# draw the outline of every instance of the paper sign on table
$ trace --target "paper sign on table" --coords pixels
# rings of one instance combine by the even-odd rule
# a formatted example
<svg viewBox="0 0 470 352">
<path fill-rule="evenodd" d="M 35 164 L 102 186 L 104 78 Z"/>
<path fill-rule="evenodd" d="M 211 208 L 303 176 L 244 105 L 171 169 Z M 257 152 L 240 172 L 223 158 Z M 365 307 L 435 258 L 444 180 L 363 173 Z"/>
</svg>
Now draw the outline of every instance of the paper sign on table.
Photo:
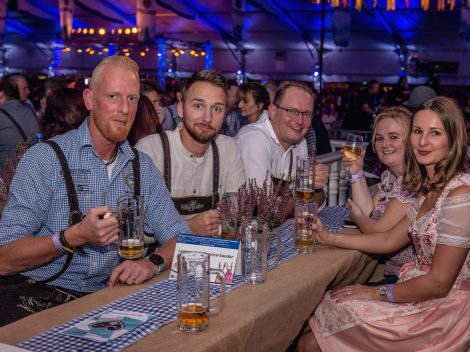
<svg viewBox="0 0 470 352">
<path fill-rule="evenodd" d="M 128 332 L 133 330 L 144 323 L 150 320 L 152 316 L 148 314 L 130 311 L 126 311 L 112 310 L 113 311 L 108 311 L 87 319 L 76 324 L 71 328 L 61 331 L 61 333 L 69 335 L 88 339 L 100 342 L 107 342 L 117 338 Z"/>
<path fill-rule="evenodd" d="M 210 254 L 210 267 L 216 269 L 220 269 L 225 273 L 226 284 L 231 284 L 236 265 L 239 252 L 240 244 L 240 240 L 227 239 L 219 237 L 200 236 L 189 234 L 179 234 L 177 241 L 171 268 L 170 279 L 176 280 L 177 272 L 177 255 L 182 252 L 193 251 L 204 252 Z M 216 283 L 217 275 L 212 274 L 210 278 L 211 282 Z"/>
</svg>

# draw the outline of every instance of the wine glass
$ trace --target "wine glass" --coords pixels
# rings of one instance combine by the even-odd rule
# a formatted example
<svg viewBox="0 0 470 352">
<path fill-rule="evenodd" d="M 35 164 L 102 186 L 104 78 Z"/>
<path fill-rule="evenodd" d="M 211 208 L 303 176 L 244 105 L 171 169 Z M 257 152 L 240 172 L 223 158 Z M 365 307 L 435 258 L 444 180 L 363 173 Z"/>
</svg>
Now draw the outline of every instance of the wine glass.
<svg viewBox="0 0 470 352">
<path fill-rule="evenodd" d="M 363 148 L 363 137 L 359 135 L 353 134 L 349 133 L 351 134 L 348 134 L 346 140 L 343 145 L 343 154 L 345 158 L 349 161 L 353 161 L 358 159 L 361 156 Z"/>
<path fill-rule="evenodd" d="M 349 175 L 348 175 L 347 180 L 349 183 L 353 181 L 351 173 L 352 161 L 359 159 L 362 153 L 363 149 L 363 137 L 359 135 L 351 134 L 351 133 L 347 135 L 346 140 L 343 145 L 343 155 L 345 159 L 345 166 Z"/>
</svg>

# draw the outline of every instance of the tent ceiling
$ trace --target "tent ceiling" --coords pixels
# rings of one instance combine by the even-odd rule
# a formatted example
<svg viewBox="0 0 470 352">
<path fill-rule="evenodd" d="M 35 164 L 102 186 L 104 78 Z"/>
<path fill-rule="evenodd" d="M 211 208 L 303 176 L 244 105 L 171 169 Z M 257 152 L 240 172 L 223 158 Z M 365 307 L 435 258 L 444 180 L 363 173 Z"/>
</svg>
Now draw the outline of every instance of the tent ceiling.
<svg viewBox="0 0 470 352">
<path fill-rule="evenodd" d="M 431 0 L 431 10 L 422 12 L 419 0 L 410 0 L 408 9 L 404 9 L 404 0 L 397 0 L 397 11 L 385 11 L 385 0 L 378 0 L 378 7 L 373 9 L 371 0 L 364 0 L 363 11 L 351 11 L 350 41 L 347 47 L 339 48 L 335 45 L 333 24 L 336 10 L 326 6 L 325 26 L 326 30 L 325 45 L 327 57 L 332 51 L 349 52 L 389 51 L 395 49 L 396 44 L 401 44 L 412 52 L 467 52 L 470 45 L 459 36 L 460 24 L 460 0 L 457 0 L 456 10 L 436 11 L 436 0 Z M 246 6 L 243 14 L 243 34 L 238 47 L 242 47 L 251 52 L 259 50 L 272 51 L 304 52 L 306 58 L 311 58 L 313 66 L 316 62 L 316 54 L 314 46 L 319 46 L 321 30 L 321 6 L 313 4 L 311 0 L 246 0 Z M 239 55 L 234 45 L 232 0 L 151 0 L 157 3 L 156 30 L 158 35 L 171 39 L 201 43 L 209 41 L 214 45 L 214 51 L 232 49 Z M 17 9 L 8 9 L 6 20 L 4 43 L 6 47 L 36 46 L 40 43 L 50 45 L 60 34 L 58 0 L 16 0 Z M 75 0 L 74 19 L 74 29 L 81 27 L 115 29 L 122 27 L 134 27 L 136 23 L 136 0 Z"/>
</svg>

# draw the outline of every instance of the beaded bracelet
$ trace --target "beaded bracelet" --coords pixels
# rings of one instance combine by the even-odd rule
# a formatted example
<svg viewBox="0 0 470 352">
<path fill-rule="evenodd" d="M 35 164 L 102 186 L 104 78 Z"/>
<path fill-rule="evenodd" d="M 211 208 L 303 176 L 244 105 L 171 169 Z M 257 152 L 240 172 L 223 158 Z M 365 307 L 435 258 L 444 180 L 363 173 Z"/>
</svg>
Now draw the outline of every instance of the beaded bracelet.
<svg viewBox="0 0 470 352">
<path fill-rule="evenodd" d="M 394 297 L 393 294 L 393 289 L 395 285 L 396 284 L 392 284 L 387 286 L 387 298 L 388 302 L 394 303 L 396 302 Z"/>
<path fill-rule="evenodd" d="M 62 246 L 59 238 L 59 234 L 53 234 L 52 237 L 52 241 L 55 246 L 60 253 L 63 253 L 64 251 L 64 250 Z"/>
</svg>

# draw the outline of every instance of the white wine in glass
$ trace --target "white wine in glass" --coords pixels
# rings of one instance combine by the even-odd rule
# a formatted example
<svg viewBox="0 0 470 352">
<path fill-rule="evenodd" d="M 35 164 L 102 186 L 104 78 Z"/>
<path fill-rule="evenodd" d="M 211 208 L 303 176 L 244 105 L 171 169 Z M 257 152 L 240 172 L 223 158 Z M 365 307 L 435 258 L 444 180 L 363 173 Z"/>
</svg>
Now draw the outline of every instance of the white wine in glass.
<svg viewBox="0 0 470 352">
<path fill-rule="evenodd" d="M 352 161 L 357 159 L 361 156 L 363 149 L 363 137 L 358 135 L 350 134 L 348 134 L 347 138 L 344 144 L 343 145 L 343 154 L 345 158 Z"/>
</svg>

